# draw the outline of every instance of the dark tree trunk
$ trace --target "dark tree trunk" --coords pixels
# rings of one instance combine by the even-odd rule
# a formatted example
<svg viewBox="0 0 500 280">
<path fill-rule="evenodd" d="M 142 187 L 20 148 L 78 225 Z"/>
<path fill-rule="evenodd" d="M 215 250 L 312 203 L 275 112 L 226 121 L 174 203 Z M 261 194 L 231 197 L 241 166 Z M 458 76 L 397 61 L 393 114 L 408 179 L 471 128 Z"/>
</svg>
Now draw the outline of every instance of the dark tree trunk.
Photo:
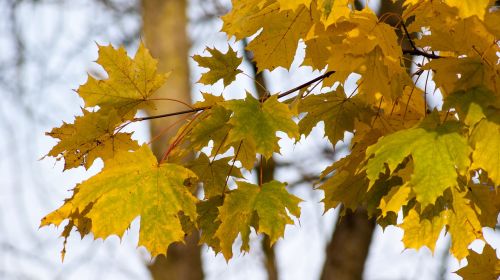
<svg viewBox="0 0 500 280">
<path fill-rule="evenodd" d="M 374 219 L 369 219 L 365 210 L 359 209 L 355 212 L 348 210 L 346 215 L 340 219 L 336 226 L 331 240 L 326 249 L 326 261 L 322 273 L 321 280 L 355 280 L 362 279 L 365 261 L 368 255 L 370 245 L 375 225 Z"/>
</svg>

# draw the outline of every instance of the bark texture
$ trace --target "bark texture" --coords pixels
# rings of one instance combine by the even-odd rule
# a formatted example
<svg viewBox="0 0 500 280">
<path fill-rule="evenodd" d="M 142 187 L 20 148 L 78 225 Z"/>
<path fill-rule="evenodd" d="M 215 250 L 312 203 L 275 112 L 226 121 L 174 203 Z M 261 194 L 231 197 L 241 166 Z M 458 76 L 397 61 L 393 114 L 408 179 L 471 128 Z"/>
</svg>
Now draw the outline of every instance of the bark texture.
<svg viewBox="0 0 500 280">
<path fill-rule="evenodd" d="M 368 255 L 370 244 L 372 239 L 373 231 L 375 227 L 375 219 L 369 219 L 365 210 L 358 209 L 355 213 L 350 211 L 343 217 L 341 217 L 335 229 L 331 240 L 326 249 L 327 256 L 325 264 L 323 268 L 321 280 L 353 280 L 362 279 L 365 261 Z"/>
<path fill-rule="evenodd" d="M 190 44 L 187 34 L 186 0 L 142 0 L 143 36 L 146 45 L 150 50 L 153 56 L 159 60 L 159 71 L 172 71 L 164 87 L 158 90 L 155 97 L 180 100 L 186 103 L 191 103 L 188 57 L 188 52 Z M 148 266 L 153 279 L 194 280 L 203 279 L 203 273 L 200 252 L 200 246 L 198 246 L 198 233 L 196 232 L 186 238 L 186 244 L 173 244 L 168 249 L 168 259 L 161 255 L 156 258 L 154 262 Z M 173 135 L 182 122 L 181 116 L 151 120 L 151 135 L 158 138 L 152 144 L 153 150 L 157 157 L 161 158 L 167 149 L 169 140 Z M 157 110 L 148 112 L 150 115 L 184 110 L 188 107 L 179 102 L 165 101 L 157 101 Z"/>
</svg>

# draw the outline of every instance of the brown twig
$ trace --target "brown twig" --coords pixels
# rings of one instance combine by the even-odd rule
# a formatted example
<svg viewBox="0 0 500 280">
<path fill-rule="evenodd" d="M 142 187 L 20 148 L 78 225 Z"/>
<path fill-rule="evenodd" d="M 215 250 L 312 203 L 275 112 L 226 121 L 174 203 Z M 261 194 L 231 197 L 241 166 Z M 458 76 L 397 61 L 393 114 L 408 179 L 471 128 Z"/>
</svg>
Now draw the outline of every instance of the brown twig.
<svg viewBox="0 0 500 280">
<path fill-rule="evenodd" d="M 175 112 L 157 115 L 145 117 L 138 118 L 134 118 L 131 122 L 135 122 L 154 119 L 167 117 L 197 112 L 206 110 L 211 108 L 211 106 L 204 107 L 194 108 L 193 109 Z M 297 91 L 314 83 L 330 76 L 336 72 L 334 71 L 329 71 L 307 82 L 285 92 L 278 94 L 278 99 L 286 96 Z M 271 95 L 266 95 L 261 101 L 263 102 L 268 99 Z"/>
</svg>

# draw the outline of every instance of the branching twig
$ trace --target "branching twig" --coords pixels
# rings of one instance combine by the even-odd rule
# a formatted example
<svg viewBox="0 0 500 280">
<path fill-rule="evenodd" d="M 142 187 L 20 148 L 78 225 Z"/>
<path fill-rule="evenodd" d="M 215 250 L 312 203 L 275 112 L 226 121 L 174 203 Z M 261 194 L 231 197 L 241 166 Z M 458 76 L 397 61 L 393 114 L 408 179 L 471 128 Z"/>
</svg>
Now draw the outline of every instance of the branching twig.
<svg viewBox="0 0 500 280">
<path fill-rule="evenodd" d="M 428 53 L 420 50 L 418 49 L 413 49 L 411 50 L 403 50 L 403 54 L 417 55 L 427 57 L 425 58 L 434 59 L 439 59 L 443 57 L 432 53 Z"/>
<path fill-rule="evenodd" d="M 206 110 L 211 108 L 211 106 L 206 106 L 208 107 L 203 107 L 195 108 L 188 110 L 181 111 L 163 114 L 145 117 L 138 118 L 134 118 L 131 122 L 135 122 L 154 119 L 167 117 L 197 112 Z M 326 78 L 332 75 L 336 71 L 329 71 L 324 74 L 317 77 L 307 82 L 287 91 L 278 95 L 278 99 L 284 97 L 301 89 L 306 87 L 316 82 Z M 262 102 L 268 99 L 271 95 L 267 95 L 261 100 Z"/>
<path fill-rule="evenodd" d="M 401 22 L 401 26 L 402 26 L 406 36 L 412 48 L 411 50 L 404 50 L 403 48 L 403 54 L 406 54 L 423 56 L 430 59 L 437 59 L 442 58 L 442 57 L 433 53 L 429 53 L 419 50 L 412 39 L 406 26 L 402 20 Z"/>
</svg>

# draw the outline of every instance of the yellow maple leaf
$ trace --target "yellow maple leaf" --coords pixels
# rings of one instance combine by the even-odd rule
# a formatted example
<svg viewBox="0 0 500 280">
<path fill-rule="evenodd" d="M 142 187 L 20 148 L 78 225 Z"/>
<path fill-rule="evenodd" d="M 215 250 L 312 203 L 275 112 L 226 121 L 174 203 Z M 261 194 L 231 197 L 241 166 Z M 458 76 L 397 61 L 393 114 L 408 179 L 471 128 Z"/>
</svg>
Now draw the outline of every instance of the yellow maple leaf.
<svg viewBox="0 0 500 280">
<path fill-rule="evenodd" d="M 405 247 L 418 249 L 423 246 L 426 246 L 433 251 L 440 233 L 444 226 L 451 237 L 451 243 L 450 252 L 459 260 L 464 258 L 469 254 L 468 247 L 474 240 L 483 238 L 482 227 L 478 215 L 469 199 L 465 198 L 465 192 L 459 192 L 456 188 L 451 188 L 451 194 L 450 201 L 440 205 L 429 207 L 421 213 L 417 212 L 417 206 L 410 210 L 399 226 L 404 230 L 403 240 Z"/>
<path fill-rule="evenodd" d="M 339 20 L 343 18 L 348 18 L 352 11 L 351 7 L 355 4 L 353 0 L 318 0 L 317 6 L 320 11 L 321 16 L 321 20 L 326 27 L 335 24 Z"/>
<path fill-rule="evenodd" d="M 444 2 L 450 6 L 458 8 L 460 16 L 464 18 L 472 16 L 477 16 L 481 19 L 484 19 L 484 16 L 488 9 L 491 2 L 491 0 L 444 0 Z"/>
<path fill-rule="evenodd" d="M 278 4 L 271 5 L 263 9 L 249 21 L 258 20 L 260 25 L 263 29 L 259 35 L 248 44 L 247 49 L 253 52 L 254 58 L 259 72 L 265 69 L 273 70 L 278 67 L 289 68 L 294 60 L 299 40 L 304 37 L 312 26 L 312 20 L 309 10 L 304 6 L 299 7 L 296 11 L 289 10 L 281 11 Z"/>
<path fill-rule="evenodd" d="M 63 157 L 65 162 L 64 168 L 65 170 L 83 165 L 87 169 L 91 166 L 96 158 L 102 158 L 104 161 L 113 157 L 118 150 L 134 150 L 140 147 L 137 142 L 131 139 L 131 133 L 115 133 L 116 127 L 121 123 L 121 119 L 117 114 L 115 110 L 106 111 L 100 110 L 96 112 L 89 112 L 83 109 L 83 116 L 76 117 L 73 124 L 64 123 L 61 127 L 55 128 L 45 134 L 61 140 L 49 151 L 48 155 L 54 157 Z"/>
<path fill-rule="evenodd" d="M 105 166 L 101 172 L 76 187 L 71 198 L 65 201 L 64 205 L 45 217 L 42 221 L 41 226 L 52 224 L 58 225 L 63 219 L 69 219 L 71 223 L 75 223 L 74 213 L 80 213 L 76 218 L 76 222 L 83 217 L 91 220 L 91 231 L 95 238 L 106 238 L 111 235 L 122 236 L 131 223 L 136 217 L 140 216 L 139 245 L 145 247 L 153 257 L 159 254 L 166 254 L 167 247 L 174 242 L 181 242 L 186 234 L 183 230 L 180 219 L 179 211 L 192 222 L 196 221 L 196 199 L 188 190 L 185 185 L 188 179 L 197 177 L 193 172 L 181 166 L 174 164 L 159 164 L 156 158 L 146 144 L 134 152 L 121 151 L 113 158 L 105 162 Z"/>
<path fill-rule="evenodd" d="M 277 0 L 280 5 L 280 9 L 283 10 L 297 10 L 302 5 L 303 5 L 307 7 L 311 4 L 311 0 Z"/>
<path fill-rule="evenodd" d="M 488 176 L 493 182 L 496 187 L 500 186 L 500 124 L 499 126 L 500 118 L 500 114 L 497 114 L 486 119 L 481 120 L 475 127 L 473 131 L 472 130 L 471 141 L 474 146 L 472 157 L 472 169 L 481 169 L 487 172 Z"/>
<path fill-rule="evenodd" d="M 443 228 L 445 224 L 441 216 L 435 216 L 428 218 L 421 218 L 417 211 L 411 209 L 406 216 L 403 221 L 404 222 L 398 226 L 404 230 L 403 240 L 402 240 L 406 248 L 420 249 L 423 245 L 427 247 L 432 251 L 434 251 L 435 245 Z"/>
<path fill-rule="evenodd" d="M 133 59 L 129 58 L 123 46 L 117 49 L 110 45 L 106 46 L 99 46 L 99 56 L 97 62 L 102 66 L 109 76 L 107 80 L 98 80 L 89 75 L 87 82 L 79 87 L 77 91 L 80 96 L 84 99 L 86 108 L 95 106 L 115 108 L 119 113 L 119 115 L 127 119 L 133 117 L 138 109 L 151 104 L 147 102 L 154 92 L 164 84 L 168 74 L 161 74 L 157 73 L 157 61 L 151 57 L 149 52 L 141 42 L 138 50 Z"/>
</svg>

